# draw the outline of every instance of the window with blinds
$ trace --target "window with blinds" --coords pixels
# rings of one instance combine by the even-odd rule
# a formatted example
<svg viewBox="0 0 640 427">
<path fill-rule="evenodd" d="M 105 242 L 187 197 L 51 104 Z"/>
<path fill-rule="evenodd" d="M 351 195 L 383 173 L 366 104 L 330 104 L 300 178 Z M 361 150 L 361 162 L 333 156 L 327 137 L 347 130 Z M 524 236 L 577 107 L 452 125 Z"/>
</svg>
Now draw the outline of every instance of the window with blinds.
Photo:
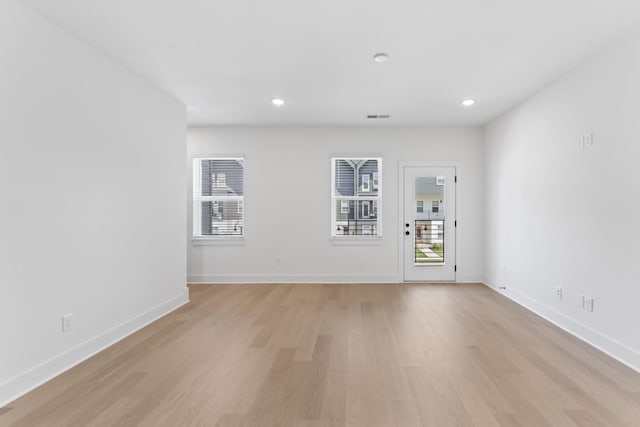
<svg viewBox="0 0 640 427">
<path fill-rule="evenodd" d="M 382 187 L 381 158 L 345 158 L 331 158 L 332 174 L 332 237 L 340 237 L 381 236 L 381 191 Z"/>
<path fill-rule="evenodd" d="M 244 237 L 244 158 L 236 158 L 200 157 L 193 159 L 193 237 L 199 238 L 216 237 Z"/>
</svg>

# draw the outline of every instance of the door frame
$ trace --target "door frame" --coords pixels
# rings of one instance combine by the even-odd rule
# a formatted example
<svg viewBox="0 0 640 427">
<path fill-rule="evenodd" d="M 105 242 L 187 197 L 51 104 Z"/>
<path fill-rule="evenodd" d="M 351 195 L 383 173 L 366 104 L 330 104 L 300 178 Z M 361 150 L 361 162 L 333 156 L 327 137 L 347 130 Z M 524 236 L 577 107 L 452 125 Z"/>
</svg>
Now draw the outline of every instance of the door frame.
<svg viewBox="0 0 640 427">
<path fill-rule="evenodd" d="M 460 245 L 460 237 L 463 229 L 462 224 L 461 183 L 462 167 L 460 162 L 430 162 L 408 161 L 398 161 L 398 222 L 396 225 L 398 232 L 398 260 L 399 276 L 403 282 L 411 283 L 416 281 L 407 281 L 405 278 L 405 270 L 404 266 L 405 256 L 404 216 L 405 202 L 405 184 L 404 180 L 406 167 L 453 167 L 455 170 L 456 181 L 455 210 L 455 220 L 457 224 L 454 237 L 455 245 L 455 265 L 458 266 L 462 264 Z M 456 267 L 454 274 L 454 279 L 451 283 L 458 283 L 458 271 Z"/>
</svg>

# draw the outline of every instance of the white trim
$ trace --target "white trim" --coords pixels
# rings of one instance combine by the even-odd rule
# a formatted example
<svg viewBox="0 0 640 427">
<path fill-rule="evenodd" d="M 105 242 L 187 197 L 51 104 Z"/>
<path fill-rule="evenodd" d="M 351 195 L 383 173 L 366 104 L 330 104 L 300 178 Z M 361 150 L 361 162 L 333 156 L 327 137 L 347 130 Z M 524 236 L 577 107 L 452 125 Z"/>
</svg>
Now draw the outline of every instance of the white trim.
<svg viewBox="0 0 640 427">
<path fill-rule="evenodd" d="M 6 381 L 0 385 L 0 407 L 4 406 L 91 357 L 160 318 L 189 302 L 189 291 L 186 286 L 182 293 L 96 336 Z"/>
<path fill-rule="evenodd" d="M 632 349 L 614 339 L 592 329 L 588 326 L 581 323 L 521 292 L 512 288 L 501 289 L 491 284 L 496 282 L 486 279 L 481 283 L 498 293 L 503 295 L 518 304 L 581 340 L 634 370 L 640 373 L 640 351 Z"/>
<path fill-rule="evenodd" d="M 248 284 L 283 283 L 318 284 L 383 283 L 402 283 L 401 278 L 396 275 L 387 275 L 361 274 L 358 273 L 354 274 L 344 274 L 340 275 L 324 274 L 276 274 L 272 275 L 268 274 L 194 274 L 188 276 L 188 284 Z"/>
<path fill-rule="evenodd" d="M 193 246 L 222 245 L 245 245 L 245 236 L 213 235 L 212 236 L 202 237 L 191 237 L 191 243 Z"/>
</svg>

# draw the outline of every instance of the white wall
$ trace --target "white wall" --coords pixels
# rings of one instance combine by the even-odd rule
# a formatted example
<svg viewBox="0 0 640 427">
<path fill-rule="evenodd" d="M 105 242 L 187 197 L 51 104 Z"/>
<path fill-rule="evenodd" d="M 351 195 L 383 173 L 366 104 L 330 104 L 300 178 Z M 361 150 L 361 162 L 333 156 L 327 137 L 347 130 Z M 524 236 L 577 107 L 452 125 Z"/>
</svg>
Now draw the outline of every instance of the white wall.
<svg viewBox="0 0 640 427">
<path fill-rule="evenodd" d="M 184 107 L 95 51 L 12 0 L 0 2 L 0 387 L 0 406 L 48 378 L 186 301 L 185 284 L 185 166 L 186 114 Z M 61 333 L 61 315 L 74 313 L 73 331 Z"/>
<path fill-rule="evenodd" d="M 640 276 L 640 180 L 637 173 L 640 159 L 640 32 L 636 31 L 488 126 L 485 135 L 486 157 L 486 278 L 492 286 L 505 285 L 508 295 L 640 370 L 640 320 L 638 280 Z M 592 313 L 576 306 L 576 298 L 579 293 L 595 298 L 595 309 Z M 579 149 L 578 137 L 592 131 L 596 145 L 591 149 Z M 564 299 L 556 299 L 553 291 L 556 286 L 564 287 Z"/>
<path fill-rule="evenodd" d="M 188 142 L 189 157 L 195 154 L 219 155 L 242 154 L 246 155 L 246 239 L 243 245 L 193 245 L 188 242 L 188 278 L 190 282 L 397 282 L 403 279 L 398 257 L 399 232 L 402 226 L 398 217 L 398 161 L 450 162 L 460 164 L 458 193 L 459 204 L 458 281 L 482 280 L 483 219 L 482 176 L 482 148 L 481 129 L 371 128 L 314 128 L 310 127 L 274 128 L 194 128 L 189 131 Z M 383 181 L 382 240 L 376 245 L 349 245 L 333 244 L 330 240 L 330 158 L 332 154 L 380 154 L 383 159 Z M 281 257 L 281 265 L 277 265 L 276 257 Z"/>
</svg>

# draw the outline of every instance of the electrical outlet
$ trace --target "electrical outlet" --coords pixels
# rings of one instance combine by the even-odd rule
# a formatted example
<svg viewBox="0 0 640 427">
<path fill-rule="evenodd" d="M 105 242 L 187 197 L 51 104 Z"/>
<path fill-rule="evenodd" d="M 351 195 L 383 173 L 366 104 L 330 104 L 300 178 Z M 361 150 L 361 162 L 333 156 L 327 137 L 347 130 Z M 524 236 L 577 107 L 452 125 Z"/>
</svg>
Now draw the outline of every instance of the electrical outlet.
<svg viewBox="0 0 640 427">
<path fill-rule="evenodd" d="M 576 302 L 578 307 L 583 308 L 585 307 L 585 296 L 581 294 L 578 294 Z"/>
<path fill-rule="evenodd" d="M 584 136 L 584 147 L 585 149 L 589 149 L 593 148 L 594 144 L 594 142 L 593 133 L 589 133 L 585 135 Z"/>
<path fill-rule="evenodd" d="M 73 314 L 72 313 L 68 314 L 67 314 L 62 317 L 62 333 L 67 332 L 71 330 L 72 328 L 72 324 Z"/>
<path fill-rule="evenodd" d="M 594 146 L 594 137 L 592 132 L 585 134 L 578 137 L 578 145 L 580 149 L 592 149 Z"/>
<path fill-rule="evenodd" d="M 592 312 L 594 311 L 594 299 L 590 297 L 586 297 L 585 300 L 585 307 L 587 311 Z"/>
<path fill-rule="evenodd" d="M 556 287 L 555 290 L 555 294 L 557 299 L 562 299 L 562 288 L 560 287 Z"/>
</svg>

